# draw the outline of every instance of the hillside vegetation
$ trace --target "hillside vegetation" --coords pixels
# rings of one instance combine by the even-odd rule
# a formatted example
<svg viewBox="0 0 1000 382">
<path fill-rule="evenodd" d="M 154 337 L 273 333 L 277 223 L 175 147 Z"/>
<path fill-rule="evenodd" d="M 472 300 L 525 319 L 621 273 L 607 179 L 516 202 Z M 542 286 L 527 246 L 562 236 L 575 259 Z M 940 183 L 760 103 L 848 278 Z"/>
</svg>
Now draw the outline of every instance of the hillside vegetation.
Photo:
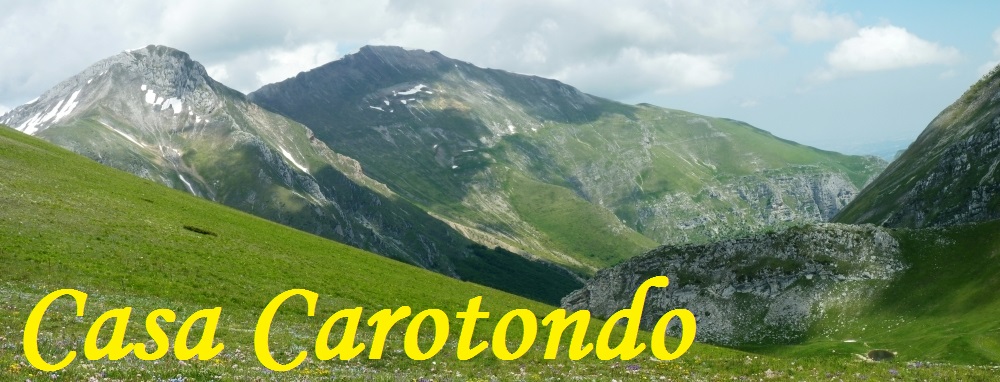
<svg viewBox="0 0 1000 382">
<path fill-rule="evenodd" d="M 770 348 L 774 353 L 799 356 L 862 351 L 868 347 L 897 350 L 899 357 L 909 360 L 933 360 L 967 364 L 996 365 L 1000 363 L 1000 304 L 995 292 L 1000 289 L 1000 261 L 1000 220 L 986 223 L 963 225 L 945 229 L 895 230 L 892 234 L 899 240 L 901 257 L 908 268 L 887 285 L 874 291 L 869 299 L 830 305 L 826 317 L 815 325 L 803 346 Z"/>
</svg>

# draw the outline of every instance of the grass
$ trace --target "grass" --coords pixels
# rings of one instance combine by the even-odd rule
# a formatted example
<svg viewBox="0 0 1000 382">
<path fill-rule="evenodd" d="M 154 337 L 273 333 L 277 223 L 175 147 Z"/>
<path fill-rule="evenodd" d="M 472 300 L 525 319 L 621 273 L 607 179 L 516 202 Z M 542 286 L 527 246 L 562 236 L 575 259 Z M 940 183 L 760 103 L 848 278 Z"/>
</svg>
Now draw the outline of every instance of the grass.
<svg viewBox="0 0 1000 382">
<path fill-rule="evenodd" d="M 611 213 L 581 199 L 568 189 L 532 180 L 516 173 L 511 175 L 509 182 L 505 187 L 511 195 L 511 201 L 518 213 L 527 221 L 546 235 L 542 242 L 547 246 L 568 253 L 575 253 L 589 267 L 604 268 L 653 248 L 657 246 L 655 242 L 629 229 Z"/>
<path fill-rule="evenodd" d="M 903 362 L 932 361 L 995 366 L 1000 364 L 1000 304 L 996 291 L 1000 289 L 997 260 L 1000 255 L 1000 222 L 985 223 L 932 230 L 898 230 L 893 233 L 901 243 L 901 252 L 908 269 L 887 285 L 874 289 L 870 298 L 845 305 L 828 307 L 825 319 L 814 325 L 804 343 L 792 346 L 773 346 L 744 349 L 784 357 L 820 357 L 863 353 L 873 349 L 888 349 L 897 353 L 896 358 Z"/>
</svg>

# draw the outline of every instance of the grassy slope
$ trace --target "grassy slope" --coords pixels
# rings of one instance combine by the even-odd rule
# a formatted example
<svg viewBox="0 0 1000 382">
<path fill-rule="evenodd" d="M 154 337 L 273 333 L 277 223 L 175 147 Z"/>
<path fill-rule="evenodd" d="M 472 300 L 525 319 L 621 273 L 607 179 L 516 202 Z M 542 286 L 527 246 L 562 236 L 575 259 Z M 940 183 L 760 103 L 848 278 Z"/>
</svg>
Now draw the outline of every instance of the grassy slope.
<svg viewBox="0 0 1000 382">
<path fill-rule="evenodd" d="M 526 307 L 541 316 L 555 308 L 540 303 L 443 276 L 278 225 L 103 166 L 36 139 L 0 127 L 0 206 L 0 294 L 6 314 L 0 315 L 0 337 L 5 338 L 0 357 L 0 380 L 48 377 L 37 373 L 22 359 L 19 333 L 32 306 L 44 295 L 59 288 L 76 288 L 90 294 L 83 320 L 72 317 L 73 307 L 62 299 L 50 309 L 43 324 L 42 352 L 51 360 L 71 349 L 81 350 L 82 336 L 99 312 L 128 305 L 135 308 L 127 339 L 147 341 L 141 327 L 144 314 L 162 306 L 176 310 L 181 320 L 198 309 L 222 306 L 224 317 L 217 336 L 227 347 L 217 360 L 186 365 L 165 357 L 157 366 L 130 358 L 114 362 L 89 362 L 78 359 L 71 367 L 56 374 L 77 381 L 102 373 L 108 377 L 141 380 L 179 375 L 203 379 L 218 375 L 225 379 L 250 378 L 263 372 L 252 355 L 251 333 L 258 313 L 274 295 L 291 288 L 306 288 L 321 294 L 317 319 L 307 319 L 303 304 L 289 303 L 280 313 L 272 339 L 277 358 L 286 360 L 303 348 L 310 348 L 323 318 L 340 308 L 363 306 L 365 319 L 377 309 L 410 305 L 415 311 L 436 307 L 452 314 L 464 310 L 469 298 L 483 295 L 483 310 L 501 312 Z M 412 362 L 391 349 L 401 349 L 402 333 L 392 333 L 383 361 L 320 362 L 313 360 L 283 377 L 323 376 L 364 377 L 375 371 L 402 369 L 402 376 L 456 377 L 454 373 L 507 375 L 525 370 L 531 373 L 573 372 L 586 375 L 625 373 L 593 359 L 579 362 L 541 362 L 537 353 L 519 362 L 500 363 L 487 354 L 474 362 L 454 362 L 454 341 L 460 326 L 453 320 L 451 342 L 437 359 L 443 363 Z M 739 353 L 698 345 L 691 353 L 719 360 L 737 357 Z M 475 338 L 487 340 L 499 312 L 490 319 L 481 321 Z M 203 235 L 182 228 L 186 225 L 213 232 L 218 236 Z M 638 361 L 650 372 L 668 365 Z M 169 335 L 176 333 L 180 323 L 165 326 Z M 363 328 L 359 338 L 370 338 L 371 332 Z M 544 331 L 536 343 L 543 344 Z M 420 341 L 426 349 L 430 339 Z"/>
<path fill-rule="evenodd" d="M 252 354 L 252 331 L 258 312 L 275 294 L 290 288 L 308 288 L 321 295 L 316 319 L 306 318 L 302 304 L 291 301 L 282 308 L 271 335 L 276 358 L 286 360 L 301 349 L 309 350 L 322 319 L 339 308 L 363 306 L 365 319 L 376 309 L 411 305 L 414 309 L 439 308 L 451 313 L 463 310 L 469 297 L 484 295 L 484 309 L 495 312 L 490 320 L 481 320 L 475 338 L 487 340 L 500 312 L 526 307 L 541 315 L 554 308 L 473 284 L 465 283 L 284 227 L 97 164 L 56 147 L 5 128 L 0 132 L 0 229 L 0 309 L 0 380 L 85 380 L 92 377 L 122 380 L 152 380 L 182 376 L 188 380 L 253 380 L 262 376 L 279 380 L 380 379 L 489 380 L 494 378 L 535 380 L 572 378 L 648 380 L 652 378 L 728 379 L 733 376 L 765 377 L 786 376 L 807 380 L 826 380 L 828 375 L 882 377 L 903 366 L 894 363 L 871 364 L 826 357 L 791 360 L 757 356 L 701 345 L 674 362 L 653 362 L 644 356 L 627 363 L 599 362 L 591 358 L 578 362 L 538 360 L 539 347 L 518 362 L 498 362 L 487 353 L 470 362 L 454 362 L 454 342 L 459 328 L 453 319 L 448 346 L 433 362 L 415 362 L 392 350 L 401 348 L 401 333 L 392 333 L 384 360 L 318 361 L 311 359 L 291 373 L 265 374 Z M 57 288 L 77 288 L 90 294 L 83 320 L 73 317 L 74 307 L 62 299 L 50 308 L 43 323 L 42 352 L 48 357 L 62 356 L 69 349 L 81 350 L 84 333 L 99 313 L 126 305 L 135 308 L 127 339 L 146 341 L 141 325 L 144 315 L 156 308 L 172 308 L 181 320 L 198 309 L 222 306 L 224 315 L 216 338 L 227 346 L 220 356 L 210 361 L 181 363 L 168 357 L 155 364 L 128 358 L 116 362 L 76 360 L 72 366 L 57 373 L 40 373 L 29 366 L 21 356 L 20 331 L 32 306 L 43 296 Z M 946 366 L 901 371 L 905 377 L 942 379 L 954 375 L 985 378 L 991 370 Z M 208 237 L 182 228 L 191 225 L 218 234 Z M 180 323 L 164 325 L 169 336 L 175 334 Z M 372 334 L 363 327 L 359 338 L 365 342 Z M 543 344 L 544 330 L 536 343 Z"/>
<path fill-rule="evenodd" d="M 612 213 L 580 198 L 569 189 L 536 181 L 515 173 L 510 176 L 507 188 L 511 196 L 511 203 L 523 219 L 544 233 L 543 244 L 566 253 L 578 254 L 578 260 L 591 267 L 604 268 L 656 247 L 656 243 L 619 223 Z M 576 269 L 585 274 L 588 269 Z"/>
<path fill-rule="evenodd" d="M 813 328 L 812 339 L 801 345 L 763 349 L 747 349 L 788 356 L 839 356 L 844 357 L 874 349 L 888 349 L 898 352 L 898 357 L 904 360 L 931 360 L 970 364 L 1000 364 L 1000 300 L 996 297 L 1000 286 L 998 258 L 1000 254 L 1000 221 L 938 230 L 898 230 L 893 234 L 900 240 L 903 257 L 909 268 L 885 288 L 877 291 L 871 299 L 848 306 L 830 307 L 826 319 Z"/>
</svg>

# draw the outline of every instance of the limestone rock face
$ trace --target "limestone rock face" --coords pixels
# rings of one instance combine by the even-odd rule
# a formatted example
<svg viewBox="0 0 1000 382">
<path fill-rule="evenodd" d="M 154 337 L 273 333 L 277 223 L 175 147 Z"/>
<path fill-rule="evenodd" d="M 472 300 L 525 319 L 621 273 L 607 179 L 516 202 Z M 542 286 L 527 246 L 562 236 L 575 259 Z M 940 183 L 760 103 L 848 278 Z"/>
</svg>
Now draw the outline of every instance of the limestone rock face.
<svg viewBox="0 0 1000 382">
<path fill-rule="evenodd" d="M 889 281 L 905 267 L 899 259 L 899 243 L 889 232 L 879 227 L 832 224 L 818 224 L 745 238 L 725 240 L 708 245 L 665 246 L 600 272 L 581 289 L 573 292 L 562 300 L 562 307 L 571 310 L 588 310 L 597 317 L 607 317 L 616 311 L 629 306 L 636 288 L 646 279 L 660 275 L 667 275 L 671 281 L 667 288 L 651 289 L 647 296 L 642 323 L 647 330 L 667 311 L 677 308 L 691 309 L 697 320 L 697 341 L 731 345 L 762 344 L 789 342 L 801 336 L 829 305 L 864 296 L 875 285 Z"/>
</svg>

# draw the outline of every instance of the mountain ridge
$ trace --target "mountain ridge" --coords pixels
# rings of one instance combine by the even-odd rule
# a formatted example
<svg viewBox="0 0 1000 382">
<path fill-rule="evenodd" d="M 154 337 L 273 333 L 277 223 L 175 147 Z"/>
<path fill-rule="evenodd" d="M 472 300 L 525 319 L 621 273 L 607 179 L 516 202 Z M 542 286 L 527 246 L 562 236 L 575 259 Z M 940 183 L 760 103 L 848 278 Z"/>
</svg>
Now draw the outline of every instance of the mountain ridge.
<svg viewBox="0 0 1000 382">
<path fill-rule="evenodd" d="M 737 232 L 755 232 L 792 221 L 824 221 L 840 209 L 885 162 L 821 151 L 776 137 L 749 124 L 652 106 L 626 105 L 587 94 L 555 80 L 478 67 L 437 53 L 391 47 L 363 47 L 356 53 L 250 93 L 247 97 L 266 108 L 305 124 L 334 149 L 360 161 L 367 174 L 414 203 L 447 220 L 490 236 L 490 240 L 589 272 L 643 252 L 660 244 L 691 240 L 708 241 Z M 536 212 L 543 206 L 552 209 L 544 215 L 563 215 L 568 220 L 591 222 L 590 227 L 570 228 Z M 580 236 L 602 236 L 630 244 L 625 248 L 605 248 L 601 242 Z M 693 200 L 700 198 L 721 200 L 704 204 Z M 765 148 L 776 148 L 777 155 L 767 152 Z"/>
<path fill-rule="evenodd" d="M 30 132 L 106 164 L 286 224 L 454 276 L 490 278 L 488 261 L 515 262 L 576 287 L 581 276 L 641 253 L 665 242 L 706 241 L 808 221 L 824 221 L 844 205 L 882 164 L 869 159 L 826 152 L 781 139 L 745 123 L 650 106 L 631 106 L 593 96 L 558 81 L 479 67 L 435 52 L 413 51 L 395 47 L 369 47 L 289 79 L 302 85 L 296 92 L 274 83 L 246 96 L 211 79 L 203 67 L 183 52 L 163 46 L 151 46 L 107 58 L 58 85 L 34 104 L 23 105 L 1 117 Z M 575 271 L 576 276 L 560 275 L 544 261 Z M 470 243 L 487 244 L 495 252 L 488 256 Z M 299 108 L 282 110 L 262 100 L 266 99 Z M 100 87 L 101 92 L 91 94 L 87 87 Z"/>
</svg>

